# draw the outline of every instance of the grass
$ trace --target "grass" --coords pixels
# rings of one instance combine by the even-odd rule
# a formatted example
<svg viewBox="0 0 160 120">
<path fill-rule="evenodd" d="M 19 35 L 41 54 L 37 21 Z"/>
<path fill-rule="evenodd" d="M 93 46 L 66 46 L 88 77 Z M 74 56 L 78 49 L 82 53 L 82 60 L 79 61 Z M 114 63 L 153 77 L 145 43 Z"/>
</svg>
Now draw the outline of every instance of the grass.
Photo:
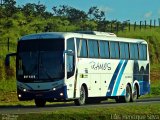
<svg viewBox="0 0 160 120">
<path fill-rule="evenodd" d="M 16 81 L 14 80 L 1 80 L 0 83 L 0 92 L 16 92 Z"/>
<path fill-rule="evenodd" d="M 150 105 L 148 104 L 142 104 L 136 105 L 135 103 L 131 103 L 124 106 L 120 105 L 121 106 L 106 106 L 96 107 L 92 106 L 88 107 L 74 107 L 74 109 L 69 107 L 62 109 L 54 109 L 53 111 L 47 112 L 36 113 L 24 114 L 14 114 L 10 115 L 10 117 L 13 116 L 17 117 L 18 120 L 26 120 L 30 119 L 39 120 L 61 120 L 106 120 L 115 119 L 119 120 L 126 119 L 130 119 L 139 120 L 137 119 L 134 118 L 140 117 L 141 117 L 142 120 L 146 119 L 150 120 L 149 119 L 153 120 L 153 118 L 157 120 L 160 119 L 160 104 L 158 103 L 154 103 Z M 0 118 L 2 118 L 7 115 L 1 115 Z"/>
<path fill-rule="evenodd" d="M 151 83 L 151 90 L 149 94 L 139 97 L 141 98 L 147 98 L 156 97 L 160 97 L 160 80 L 152 80 Z"/>
</svg>

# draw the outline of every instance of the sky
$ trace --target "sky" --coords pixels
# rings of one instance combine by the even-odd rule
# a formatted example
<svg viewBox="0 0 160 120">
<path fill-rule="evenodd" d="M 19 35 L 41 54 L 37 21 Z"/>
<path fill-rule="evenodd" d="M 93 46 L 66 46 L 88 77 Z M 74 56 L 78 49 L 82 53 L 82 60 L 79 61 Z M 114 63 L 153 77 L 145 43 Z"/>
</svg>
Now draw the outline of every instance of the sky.
<svg viewBox="0 0 160 120">
<path fill-rule="evenodd" d="M 148 24 L 149 24 L 150 19 L 154 19 L 158 20 L 159 17 L 160 19 L 160 0 L 16 0 L 17 4 L 21 6 L 26 4 L 27 3 L 38 3 L 38 1 L 43 4 L 47 7 L 47 10 L 51 12 L 53 6 L 66 5 L 82 10 L 86 12 L 87 12 L 90 7 L 95 6 L 104 11 L 105 11 L 107 21 L 108 20 L 117 20 L 122 22 L 125 21 L 130 20 L 132 23 L 136 21 L 138 23 L 139 21 L 143 21 L 147 20 Z"/>
</svg>

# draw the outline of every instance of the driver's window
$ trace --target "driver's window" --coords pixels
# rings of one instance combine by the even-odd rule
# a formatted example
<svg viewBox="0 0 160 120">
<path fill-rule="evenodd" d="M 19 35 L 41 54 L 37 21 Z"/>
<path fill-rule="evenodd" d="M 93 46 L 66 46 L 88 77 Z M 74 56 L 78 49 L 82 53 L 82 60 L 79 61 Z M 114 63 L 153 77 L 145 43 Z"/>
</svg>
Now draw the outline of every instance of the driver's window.
<svg viewBox="0 0 160 120">
<path fill-rule="evenodd" d="M 71 77 L 72 76 L 73 76 L 75 68 L 75 55 L 69 55 L 68 53 L 67 58 L 67 78 Z M 72 50 L 73 52 L 74 53 L 75 53 L 75 49 L 74 38 L 71 38 L 67 40 L 67 50 Z"/>
</svg>

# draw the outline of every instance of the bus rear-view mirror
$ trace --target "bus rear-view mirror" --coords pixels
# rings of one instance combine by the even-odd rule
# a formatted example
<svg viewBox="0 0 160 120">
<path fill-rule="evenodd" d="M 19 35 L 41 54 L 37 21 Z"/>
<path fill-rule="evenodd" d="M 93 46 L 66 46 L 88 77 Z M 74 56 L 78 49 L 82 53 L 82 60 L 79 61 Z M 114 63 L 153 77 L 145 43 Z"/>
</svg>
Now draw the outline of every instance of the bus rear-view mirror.
<svg viewBox="0 0 160 120">
<path fill-rule="evenodd" d="M 8 67 L 10 66 L 10 57 L 12 56 L 16 56 L 17 53 L 9 53 L 11 54 L 7 54 L 5 60 L 5 66 Z"/>
<path fill-rule="evenodd" d="M 68 55 L 72 55 L 73 56 L 75 54 L 73 50 L 65 50 L 64 53 Z"/>
</svg>

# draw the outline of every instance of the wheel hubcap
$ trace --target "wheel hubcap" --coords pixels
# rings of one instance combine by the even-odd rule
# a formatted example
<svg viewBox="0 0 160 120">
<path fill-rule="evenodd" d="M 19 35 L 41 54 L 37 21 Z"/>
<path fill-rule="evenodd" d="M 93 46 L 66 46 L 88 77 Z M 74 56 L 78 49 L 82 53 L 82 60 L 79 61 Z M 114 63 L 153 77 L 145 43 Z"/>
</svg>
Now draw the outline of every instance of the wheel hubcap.
<svg viewBox="0 0 160 120">
<path fill-rule="evenodd" d="M 130 90 L 129 86 L 127 86 L 126 93 L 126 97 L 128 100 L 129 102 L 130 96 Z"/>
<path fill-rule="evenodd" d="M 137 89 L 135 85 L 134 87 L 133 98 L 136 99 L 137 97 Z"/>
<path fill-rule="evenodd" d="M 81 104 L 84 104 L 85 100 L 85 91 L 83 87 L 80 92 L 80 100 Z"/>
</svg>

